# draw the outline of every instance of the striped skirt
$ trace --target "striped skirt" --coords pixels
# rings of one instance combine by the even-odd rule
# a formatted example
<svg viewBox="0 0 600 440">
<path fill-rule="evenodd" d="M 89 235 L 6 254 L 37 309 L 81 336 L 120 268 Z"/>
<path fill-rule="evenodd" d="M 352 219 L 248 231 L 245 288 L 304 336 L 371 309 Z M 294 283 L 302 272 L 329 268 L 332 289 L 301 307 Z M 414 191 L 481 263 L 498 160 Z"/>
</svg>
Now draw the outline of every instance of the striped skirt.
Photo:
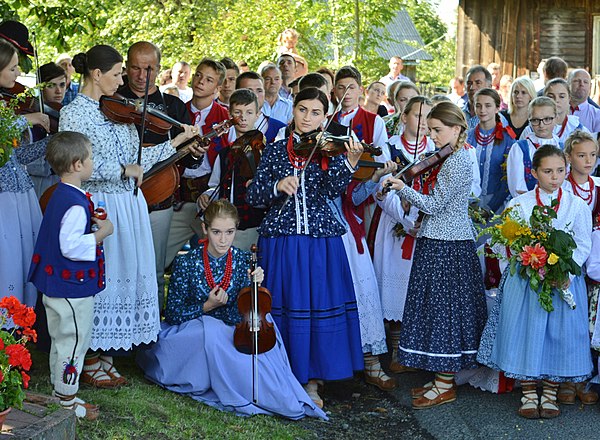
<svg viewBox="0 0 600 440">
<path fill-rule="evenodd" d="M 545 379 L 558 382 L 581 382 L 591 376 L 592 365 L 588 327 L 588 316 L 586 287 L 583 277 L 575 277 L 572 282 L 570 288 L 576 302 L 576 308 L 572 311 L 556 292 L 553 298 L 554 311 L 547 312 L 539 305 L 536 293 L 532 291 L 527 280 L 516 274 L 512 277 L 507 270 L 504 274 L 495 304 L 482 337 L 478 361 L 494 369 L 504 371 L 506 376 L 522 380 Z"/>
</svg>

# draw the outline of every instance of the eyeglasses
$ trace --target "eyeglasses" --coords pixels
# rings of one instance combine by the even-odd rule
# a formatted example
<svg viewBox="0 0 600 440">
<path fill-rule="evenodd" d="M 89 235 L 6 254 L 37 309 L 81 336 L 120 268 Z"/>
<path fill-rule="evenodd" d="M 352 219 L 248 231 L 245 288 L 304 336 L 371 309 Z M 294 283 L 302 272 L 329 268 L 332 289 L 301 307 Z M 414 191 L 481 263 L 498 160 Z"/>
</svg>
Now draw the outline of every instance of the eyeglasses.
<svg viewBox="0 0 600 440">
<path fill-rule="evenodd" d="M 543 118 L 535 118 L 529 119 L 530 124 L 533 126 L 538 126 L 542 123 L 544 124 L 542 125 L 547 125 L 551 124 L 554 120 L 556 118 L 552 117 L 547 117 Z"/>
</svg>

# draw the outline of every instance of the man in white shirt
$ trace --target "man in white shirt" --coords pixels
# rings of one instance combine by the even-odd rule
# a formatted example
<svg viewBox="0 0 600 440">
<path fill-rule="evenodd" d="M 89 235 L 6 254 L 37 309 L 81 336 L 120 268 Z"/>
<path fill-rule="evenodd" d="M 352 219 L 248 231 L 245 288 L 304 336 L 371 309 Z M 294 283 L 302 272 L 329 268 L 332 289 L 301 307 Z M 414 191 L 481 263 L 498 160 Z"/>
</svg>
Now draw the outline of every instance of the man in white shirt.
<svg viewBox="0 0 600 440">
<path fill-rule="evenodd" d="M 403 67 L 403 60 L 398 56 L 394 56 L 390 58 L 389 67 L 390 71 L 387 75 L 382 77 L 379 81 L 388 86 L 392 83 L 399 80 L 402 81 L 411 81 L 411 79 L 401 74 Z"/>
<path fill-rule="evenodd" d="M 588 72 L 583 69 L 575 69 L 569 74 L 568 79 L 571 97 L 570 104 L 570 113 L 579 117 L 581 123 L 593 133 L 600 132 L 600 109 L 589 104 L 588 99 L 591 89 L 591 78 Z"/>
<path fill-rule="evenodd" d="M 281 72 L 278 67 L 273 64 L 269 64 L 262 69 L 261 74 L 264 81 L 265 98 L 262 108 L 262 112 L 264 115 L 286 123 L 291 120 L 293 103 L 290 99 L 284 98 L 278 94 L 282 84 L 282 77 Z"/>
<path fill-rule="evenodd" d="M 188 86 L 188 82 L 190 78 L 191 74 L 191 68 L 189 64 L 185 61 L 181 61 L 174 64 L 172 68 L 172 83 L 161 87 L 161 91 L 168 87 L 173 85 L 177 86 L 179 94 L 179 98 L 185 103 L 189 102 L 193 98 L 193 93 L 192 89 Z"/>
</svg>

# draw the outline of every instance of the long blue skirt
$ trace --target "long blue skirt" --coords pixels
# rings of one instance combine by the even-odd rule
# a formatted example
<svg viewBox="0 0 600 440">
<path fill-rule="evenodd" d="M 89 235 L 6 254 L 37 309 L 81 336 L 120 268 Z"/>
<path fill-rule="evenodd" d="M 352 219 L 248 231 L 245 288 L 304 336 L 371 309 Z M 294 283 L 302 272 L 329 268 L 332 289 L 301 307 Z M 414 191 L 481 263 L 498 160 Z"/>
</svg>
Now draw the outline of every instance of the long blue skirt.
<svg viewBox="0 0 600 440">
<path fill-rule="evenodd" d="M 556 292 L 553 298 L 554 311 L 546 312 L 539 304 L 536 293 L 532 291 L 527 280 L 516 274 L 512 277 L 507 268 L 501 282 L 496 301 L 489 318 L 482 337 L 478 357 L 478 361 L 494 369 L 503 371 L 507 377 L 525 380 L 546 379 L 558 382 L 581 382 L 590 377 L 592 366 L 588 328 L 586 285 L 582 277 L 575 277 L 570 285 L 577 307 L 572 311 Z"/>
<path fill-rule="evenodd" d="M 338 380 L 353 377 L 354 371 L 363 370 L 363 360 L 357 307 L 351 273 L 341 237 L 318 238 L 303 236 L 282 236 L 274 238 L 260 237 L 259 242 L 259 263 L 265 272 L 264 284 L 272 294 L 272 315 L 282 335 L 294 374 L 301 384 L 311 379 Z"/>
<path fill-rule="evenodd" d="M 327 418 L 323 411 L 316 407 L 292 373 L 279 332 L 277 332 L 277 342 L 273 349 L 258 356 L 257 403 L 253 403 L 252 368 L 252 356 L 238 352 L 233 344 L 234 327 L 210 316 L 204 316 L 181 324 L 171 326 L 163 322 L 157 342 L 137 351 L 137 362 L 149 380 L 171 391 L 189 396 L 196 400 L 221 410 L 247 416 L 258 414 L 277 415 L 295 420 L 308 416 Z"/>
<path fill-rule="evenodd" d="M 416 245 L 401 329 L 398 360 L 403 365 L 436 372 L 452 372 L 477 367 L 476 357 L 480 339 L 485 323 L 486 315 L 485 294 L 480 264 L 473 241 L 448 241 L 419 238 Z"/>
</svg>

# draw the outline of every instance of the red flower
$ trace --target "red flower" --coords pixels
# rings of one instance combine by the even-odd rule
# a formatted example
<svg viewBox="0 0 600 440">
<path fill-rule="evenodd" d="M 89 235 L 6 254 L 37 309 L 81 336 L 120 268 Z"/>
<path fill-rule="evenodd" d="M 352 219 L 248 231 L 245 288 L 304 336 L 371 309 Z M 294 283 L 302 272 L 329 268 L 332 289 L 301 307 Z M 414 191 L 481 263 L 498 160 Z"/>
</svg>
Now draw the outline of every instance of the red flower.
<svg viewBox="0 0 600 440">
<path fill-rule="evenodd" d="M 5 346 L 3 339 L 0 338 L 0 350 L 3 350 Z"/>
<path fill-rule="evenodd" d="M 36 330 L 28 328 L 24 328 L 22 332 L 22 335 L 28 338 L 28 340 L 30 340 L 34 342 L 37 342 L 37 334 Z"/>
<path fill-rule="evenodd" d="M 2 372 L 0 370 L 0 385 L 4 380 L 4 376 Z"/>
<path fill-rule="evenodd" d="M 77 271 L 75 276 L 77 280 L 83 280 L 85 275 L 85 272 L 82 270 L 78 270 L 80 271 Z"/>
<path fill-rule="evenodd" d="M 64 268 L 61 275 L 64 280 L 69 279 L 71 276 L 71 272 L 69 270 L 65 269 Z"/>
<path fill-rule="evenodd" d="M 9 364 L 14 367 L 21 367 L 27 372 L 30 368 L 32 363 L 30 354 L 24 346 L 20 344 L 13 344 L 6 347 L 5 351 L 9 358 Z"/>
<path fill-rule="evenodd" d="M 39 254 L 33 254 L 32 258 L 32 262 L 35 264 L 37 264 L 39 263 L 41 258 Z"/>
<path fill-rule="evenodd" d="M 89 269 L 88 272 L 89 277 L 93 279 L 94 278 L 96 277 L 96 271 L 93 269 Z"/>
<path fill-rule="evenodd" d="M 46 265 L 44 270 L 48 274 L 46 275 L 52 276 L 53 274 L 53 267 L 50 265 Z"/>
<path fill-rule="evenodd" d="M 521 256 L 523 265 L 527 266 L 531 266 L 533 269 L 537 270 L 545 266 L 547 259 L 547 253 L 544 247 L 540 243 L 536 243 L 533 247 L 528 245 L 524 246 L 522 251 L 520 255 Z"/>
<path fill-rule="evenodd" d="M 21 310 L 17 311 L 13 316 L 13 321 L 16 325 L 25 329 L 31 327 L 35 323 L 36 317 L 33 307 L 29 307 L 23 306 Z"/>
<path fill-rule="evenodd" d="M 8 296 L 10 297 L 5 297 L 0 300 L 0 308 L 2 308 L 6 309 L 9 315 L 13 314 L 19 309 L 23 306 L 16 297 L 12 296 Z"/>
<path fill-rule="evenodd" d="M 21 371 L 21 374 L 24 388 L 27 389 L 29 384 L 30 376 L 26 373 L 23 371 Z"/>
</svg>

